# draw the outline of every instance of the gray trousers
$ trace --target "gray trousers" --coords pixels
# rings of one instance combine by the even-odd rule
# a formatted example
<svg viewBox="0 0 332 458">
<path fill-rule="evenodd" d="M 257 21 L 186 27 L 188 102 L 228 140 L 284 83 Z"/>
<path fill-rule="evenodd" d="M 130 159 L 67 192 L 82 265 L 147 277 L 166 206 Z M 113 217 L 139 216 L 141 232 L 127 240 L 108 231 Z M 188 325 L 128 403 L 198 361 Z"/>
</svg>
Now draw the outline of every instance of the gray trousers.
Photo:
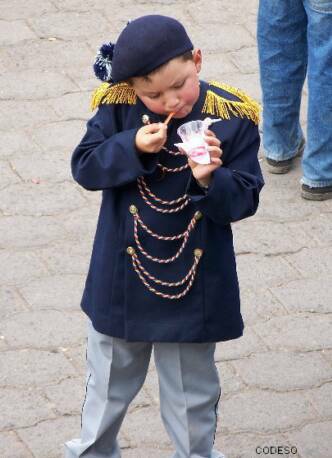
<svg viewBox="0 0 332 458">
<path fill-rule="evenodd" d="M 145 380 L 153 345 L 156 368 L 158 373 L 161 417 L 167 432 L 176 450 L 172 458 L 226 458 L 213 448 L 217 419 L 217 408 L 221 390 L 217 371 L 214 361 L 215 343 L 158 343 L 130 342 L 102 334 L 96 331 L 90 321 L 88 330 L 86 395 L 82 411 L 81 437 L 65 443 L 65 458 L 83 457 L 88 458 L 121 458 L 121 453 L 117 436 L 129 405 L 140 390 Z"/>
</svg>

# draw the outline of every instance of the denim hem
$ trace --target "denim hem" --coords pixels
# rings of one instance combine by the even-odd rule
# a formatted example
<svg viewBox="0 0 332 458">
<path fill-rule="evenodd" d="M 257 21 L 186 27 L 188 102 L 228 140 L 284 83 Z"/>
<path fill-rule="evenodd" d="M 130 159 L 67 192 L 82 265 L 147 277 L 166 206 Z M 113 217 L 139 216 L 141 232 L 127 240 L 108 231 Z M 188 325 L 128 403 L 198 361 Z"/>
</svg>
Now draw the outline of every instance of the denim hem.
<svg viewBox="0 0 332 458">
<path fill-rule="evenodd" d="M 305 139 L 301 139 L 296 148 L 291 152 L 286 154 L 287 155 L 281 155 L 276 153 L 272 153 L 268 152 L 264 147 L 264 153 L 265 157 L 273 160 L 280 161 L 288 160 L 294 158 L 298 155 L 299 151 L 303 144 L 304 140 Z"/>
<path fill-rule="evenodd" d="M 321 187 L 332 186 L 332 178 L 331 180 L 319 181 L 313 181 L 304 177 L 301 179 L 301 183 L 313 188 L 317 188 Z"/>
</svg>

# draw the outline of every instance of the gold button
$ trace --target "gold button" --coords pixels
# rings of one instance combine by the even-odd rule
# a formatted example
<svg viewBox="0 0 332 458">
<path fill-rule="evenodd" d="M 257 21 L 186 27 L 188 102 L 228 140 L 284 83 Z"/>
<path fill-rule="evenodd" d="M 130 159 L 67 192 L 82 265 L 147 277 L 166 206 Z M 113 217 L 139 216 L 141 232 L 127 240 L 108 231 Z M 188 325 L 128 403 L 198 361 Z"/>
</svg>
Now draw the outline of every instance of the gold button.
<svg viewBox="0 0 332 458">
<path fill-rule="evenodd" d="M 145 115 L 142 115 L 142 120 L 143 124 L 147 125 L 148 124 L 150 123 L 150 119 L 148 115 L 147 114 L 143 114 Z"/>
<path fill-rule="evenodd" d="M 127 253 L 130 255 L 134 255 L 135 253 L 135 249 L 133 247 L 129 246 L 128 248 L 127 246 Z"/>
<path fill-rule="evenodd" d="M 203 250 L 198 248 L 194 250 L 194 254 L 196 258 L 197 257 L 200 258 L 203 254 Z"/>
<path fill-rule="evenodd" d="M 129 209 L 130 213 L 134 215 L 135 214 L 137 214 L 138 210 L 136 206 L 134 205 L 130 205 Z"/>
<path fill-rule="evenodd" d="M 200 211 L 196 211 L 194 215 L 194 217 L 196 221 L 200 220 L 203 216 L 201 212 Z"/>
</svg>

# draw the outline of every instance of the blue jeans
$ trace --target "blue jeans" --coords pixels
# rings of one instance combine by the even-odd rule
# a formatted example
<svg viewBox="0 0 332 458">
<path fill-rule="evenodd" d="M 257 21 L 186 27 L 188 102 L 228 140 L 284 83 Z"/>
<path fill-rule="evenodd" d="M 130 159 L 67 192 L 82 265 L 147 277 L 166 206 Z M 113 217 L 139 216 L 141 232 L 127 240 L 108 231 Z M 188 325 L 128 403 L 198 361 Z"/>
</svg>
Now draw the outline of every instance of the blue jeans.
<svg viewBox="0 0 332 458">
<path fill-rule="evenodd" d="M 294 157 L 303 139 L 303 133 L 300 126 L 299 115 L 303 83 L 307 74 L 308 86 L 307 141 L 302 161 L 303 173 L 302 183 L 314 187 L 332 186 L 332 0 L 260 0 L 258 18 L 258 45 L 261 83 L 263 95 L 263 143 L 266 157 L 276 160 L 285 160 Z"/>
</svg>

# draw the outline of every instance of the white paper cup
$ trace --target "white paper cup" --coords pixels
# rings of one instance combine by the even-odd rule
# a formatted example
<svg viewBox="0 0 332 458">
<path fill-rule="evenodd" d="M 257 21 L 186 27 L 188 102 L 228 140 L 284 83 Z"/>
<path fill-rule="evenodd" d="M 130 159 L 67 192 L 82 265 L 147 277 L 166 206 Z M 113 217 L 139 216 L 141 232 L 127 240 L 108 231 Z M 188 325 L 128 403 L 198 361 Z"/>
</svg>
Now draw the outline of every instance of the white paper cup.
<svg viewBox="0 0 332 458">
<path fill-rule="evenodd" d="M 204 139 L 204 132 L 206 129 L 206 125 L 202 120 L 197 120 L 188 122 L 180 126 L 177 130 L 177 132 L 183 142 L 181 145 L 182 148 L 191 159 L 196 162 L 200 164 L 207 164 L 211 163 L 210 155 L 207 146 L 208 146 Z"/>
</svg>

